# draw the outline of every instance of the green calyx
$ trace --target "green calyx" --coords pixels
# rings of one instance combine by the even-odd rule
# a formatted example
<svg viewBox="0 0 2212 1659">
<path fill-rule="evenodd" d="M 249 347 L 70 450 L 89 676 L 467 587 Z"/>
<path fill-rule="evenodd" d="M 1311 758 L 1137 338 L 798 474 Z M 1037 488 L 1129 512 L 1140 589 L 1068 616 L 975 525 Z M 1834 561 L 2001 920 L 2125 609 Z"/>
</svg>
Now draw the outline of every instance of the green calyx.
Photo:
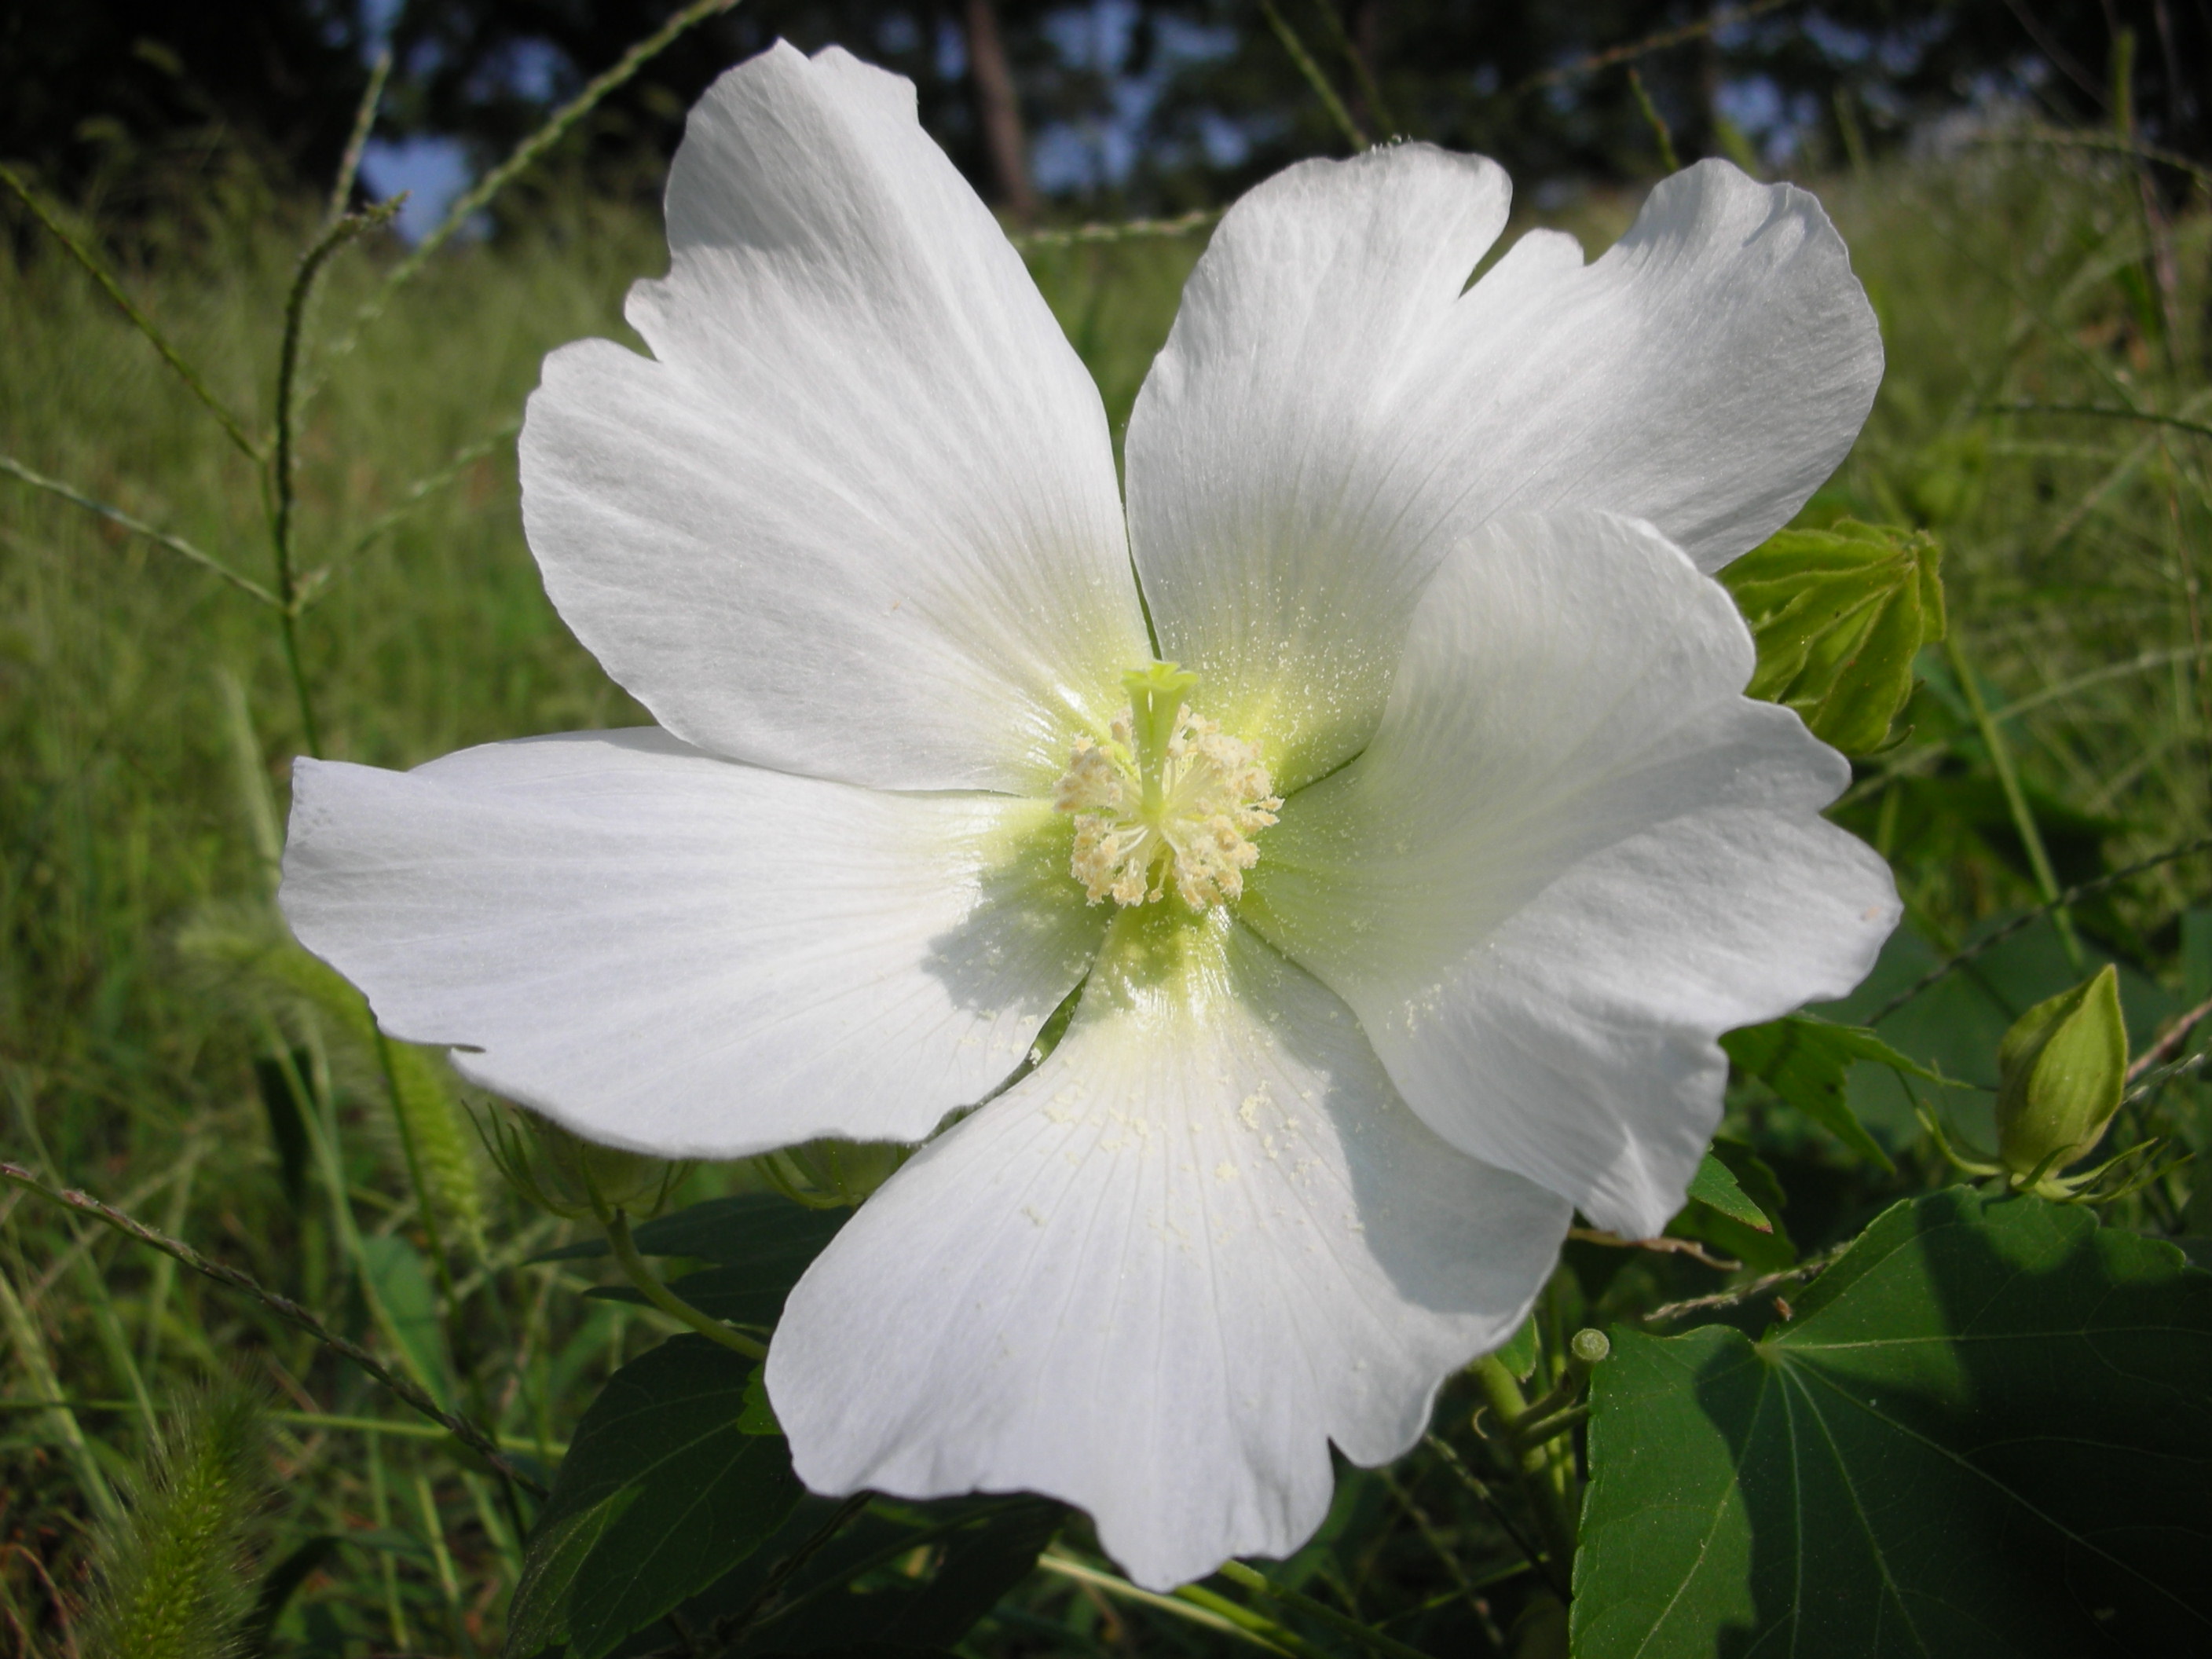
<svg viewBox="0 0 2212 1659">
<path fill-rule="evenodd" d="M 1142 792 L 1142 810 L 1148 818 L 1157 818 L 1165 806 L 1162 774 L 1183 703 L 1200 677 L 1171 662 L 1156 661 L 1146 668 L 1129 672 L 1121 679 L 1130 700 L 1133 748 Z"/>
<path fill-rule="evenodd" d="M 494 1165 L 526 1201 L 550 1213 L 570 1219 L 596 1218 L 608 1211 L 623 1211 L 645 1220 L 660 1212 L 692 1166 L 689 1162 L 671 1162 L 584 1139 L 550 1120 L 518 1107 L 503 1115 L 497 1108 L 478 1125 Z"/>
<path fill-rule="evenodd" d="M 1746 695 L 1794 708 L 1816 736 L 1847 754 L 1865 755 L 1893 742 L 1893 726 L 1913 691 L 1913 661 L 1921 647 L 1943 639 L 1947 627 L 1938 544 L 1928 534 L 1844 520 L 1827 530 L 1784 530 L 1720 573 L 1755 637 L 1758 664 Z"/>
<path fill-rule="evenodd" d="M 2121 1101 L 2126 1081 L 2128 1046 L 2115 968 L 2108 964 L 2091 979 L 2029 1009 L 2006 1033 L 1998 1053 L 1999 1089 L 1996 1109 L 1999 1159 L 2014 1182 L 2039 1191 L 2057 1182 L 2058 1173 L 2087 1156 L 2103 1135 Z"/>
</svg>

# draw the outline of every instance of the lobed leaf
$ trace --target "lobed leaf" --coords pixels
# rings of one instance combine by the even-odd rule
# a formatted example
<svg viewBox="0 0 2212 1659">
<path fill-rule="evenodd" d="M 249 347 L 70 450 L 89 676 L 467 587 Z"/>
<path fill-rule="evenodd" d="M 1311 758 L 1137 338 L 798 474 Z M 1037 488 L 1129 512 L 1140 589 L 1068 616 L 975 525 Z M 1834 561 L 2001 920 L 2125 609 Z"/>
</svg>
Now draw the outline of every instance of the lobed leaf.
<svg viewBox="0 0 2212 1659">
<path fill-rule="evenodd" d="M 2212 1277 L 2189 1267 L 2172 1245 L 2100 1227 L 2087 1210 L 2026 1198 L 1993 1200 L 1959 1188 L 1893 1206 L 1801 1299 L 1796 1316 L 1754 1342 L 1724 1325 L 1667 1340 L 1621 1330 L 1593 1386 L 1589 1490 L 1575 1581 L 1574 1652 L 1583 1659 L 1786 1652 L 1809 1659 L 2001 1653 L 2022 1658 L 2212 1651 L 2212 1577 L 2202 1570 L 2212 1525 L 2204 1500 L 2212 1454 Z"/>
</svg>

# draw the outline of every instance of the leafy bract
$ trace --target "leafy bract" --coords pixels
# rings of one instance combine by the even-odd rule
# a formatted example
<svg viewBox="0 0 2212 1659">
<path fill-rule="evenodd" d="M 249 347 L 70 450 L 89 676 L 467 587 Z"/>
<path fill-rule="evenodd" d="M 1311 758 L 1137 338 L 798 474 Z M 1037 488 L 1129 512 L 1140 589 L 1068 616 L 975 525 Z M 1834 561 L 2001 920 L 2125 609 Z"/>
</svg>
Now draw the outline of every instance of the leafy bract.
<svg viewBox="0 0 2212 1659">
<path fill-rule="evenodd" d="M 512 1612 L 506 1653 L 519 1658 L 565 1640 L 568 1659 L 599 1659 L 622 1640 L 720 1578 L 784 1525 L 802 1494 L 781 1437 L 750 1431 L 740 1421 L 755 1363 L 701 1336 L 678 1335 L 616 1372 L 584 1415 L 535 1528 Z"/>
<path fill-rule="evenodd" d="M 2203 1571 L 2212 1520 L 2204 1499 L 2212 1457 L 2212 1281 L 2168 1244 L 2104 1228 L 2083 1208 L 1952 1189 L 1893 1206 L 1801 1298 L 1796 1316 L 1754 1344 L 1733 1328 L 1712 1325 L 1669 1340 L 1620 1330 L 1593 1387 L 1589 1490 L 1576 1574 L 1574 1652 L 1583 1659 L 1786 1653 L 1807 1659 L 1879 1659 L 1890 1655 L 2115 1656 L 2212 1650 L 2212 1576 Z"/>
<path fill-rule="evenodd" d="M 1936 1082 L 1943 1080 L 1867 1030 L 1835 1024 L 1805 1015 L 1795 1015 L 1729 1033 L 1721 1038 L 1722 1047 L 1739 1070 L 1765 1083 L 1775 1093 L 1821 1125 L 1851 1149 L 1887 1170 L 1893 1167 L 1887 1154 L 1860 1122 L 1846 1100 L 1845 1084 L 1851 1066 L 1861 1060 L 1874 1060 L 1914 1077 Z"/>
<path fill-rule="evenodd" d="M 1759 660 L 1747 695 L 1795 708 L 1814 734 L 1847 754 L 1864 754 L 1882 747 L 1913 689 L 1913 662 L 1922 645 L 1942 639 L 1946 626 L 1938 544 L 1926 533 L 1875 526 L 1845 519 L 1829 530 L 1784 530 L 1720 573 L 1754 635 Z"/>
</svg>

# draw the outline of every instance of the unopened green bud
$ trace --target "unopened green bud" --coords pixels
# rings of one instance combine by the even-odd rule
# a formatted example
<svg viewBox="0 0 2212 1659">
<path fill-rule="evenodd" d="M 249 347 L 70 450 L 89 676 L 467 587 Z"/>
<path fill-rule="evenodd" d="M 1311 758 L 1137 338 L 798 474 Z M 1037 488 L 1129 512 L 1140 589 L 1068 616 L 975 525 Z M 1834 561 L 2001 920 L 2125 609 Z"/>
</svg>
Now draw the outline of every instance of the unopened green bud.
<svg viewBox="0 0 2212 1659">
<path fill-rule="evenodd" d="M 2122 1100 L 2128 1063 L 2128 1046 L 2114 967 L 2108 965 L 2091 979 L 2027 1011 L 2003 1036 L 1998 1053 L 1999 1087 L 1996 1112 L 2001 1163 L 2017 1178 L 2050 1178 L 2087 1155 L 2101 1137 Z"/>
<path fill-rule="evenodd" d="M 858 1143 L 833 1139 L 822 1139 L 784 1149 L 753 1160 L 753 1166 L 778 1192 L 813 1208 L 857 1206 L 890 1178 L 915 1150 L 912 1146 L 890 1143 Z"/>
<path fill-rule="evenodd" d="M 592 1142 L 534 1113 L 517 1109 L 510 1121 L 495 1118 L 484 1137 L 496 1165 L 527 1200 L 551 1213 L 572 1219 L 596 1219 L 602 1212 L 620 1209 L 635 1219 L 647 1219 L 661 1212 L 690 1166 Z"/>
<path fill-rule="evenodd" d="M 1863 755 L 1889 744 L 1895 720 L 1912 695 L 1914 659 L 1923 646 L 1942 639 L 1947 628 L 1938 544 L 1927 534 L 1844 520 L 1827 530 L 1784 530 L 1728 566 L 1721 574 L 1755 637 L 1757 666 L 1745 695 L 1796 709 L 1815 736 L 1850 755 Z"/>
</svg>

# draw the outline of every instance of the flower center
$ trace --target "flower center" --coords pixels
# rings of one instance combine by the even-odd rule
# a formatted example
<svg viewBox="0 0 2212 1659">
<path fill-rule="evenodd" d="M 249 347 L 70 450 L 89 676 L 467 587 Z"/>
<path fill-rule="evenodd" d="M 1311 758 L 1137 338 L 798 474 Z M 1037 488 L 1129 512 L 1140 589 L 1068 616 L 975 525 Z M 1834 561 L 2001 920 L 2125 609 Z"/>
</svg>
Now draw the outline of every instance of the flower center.
<svg viewBox="0 0 2212 1659">
<path fill-rule="evenodd" d="M 1157 663 L 1122 677 L 1131 703 L 1112 723 L 1107 744 L 1079 743 L 1054 793 L 1054 808 L 1074 817 L 1075 834 L 1071 870 L 1094 905 L 1109 896 L 1124 907 L 1162 900 L 1170 881 L 1182 902 L 1197 910 L 1233 902 L 1242 894 L 1243 873 L 1258 860 L 1251 836 L 1274 823 L 1280 805 L 1256 746 L 1227 736 L 1184 706 L 1199 678 L 1171 663 Z"/>
</svg>

